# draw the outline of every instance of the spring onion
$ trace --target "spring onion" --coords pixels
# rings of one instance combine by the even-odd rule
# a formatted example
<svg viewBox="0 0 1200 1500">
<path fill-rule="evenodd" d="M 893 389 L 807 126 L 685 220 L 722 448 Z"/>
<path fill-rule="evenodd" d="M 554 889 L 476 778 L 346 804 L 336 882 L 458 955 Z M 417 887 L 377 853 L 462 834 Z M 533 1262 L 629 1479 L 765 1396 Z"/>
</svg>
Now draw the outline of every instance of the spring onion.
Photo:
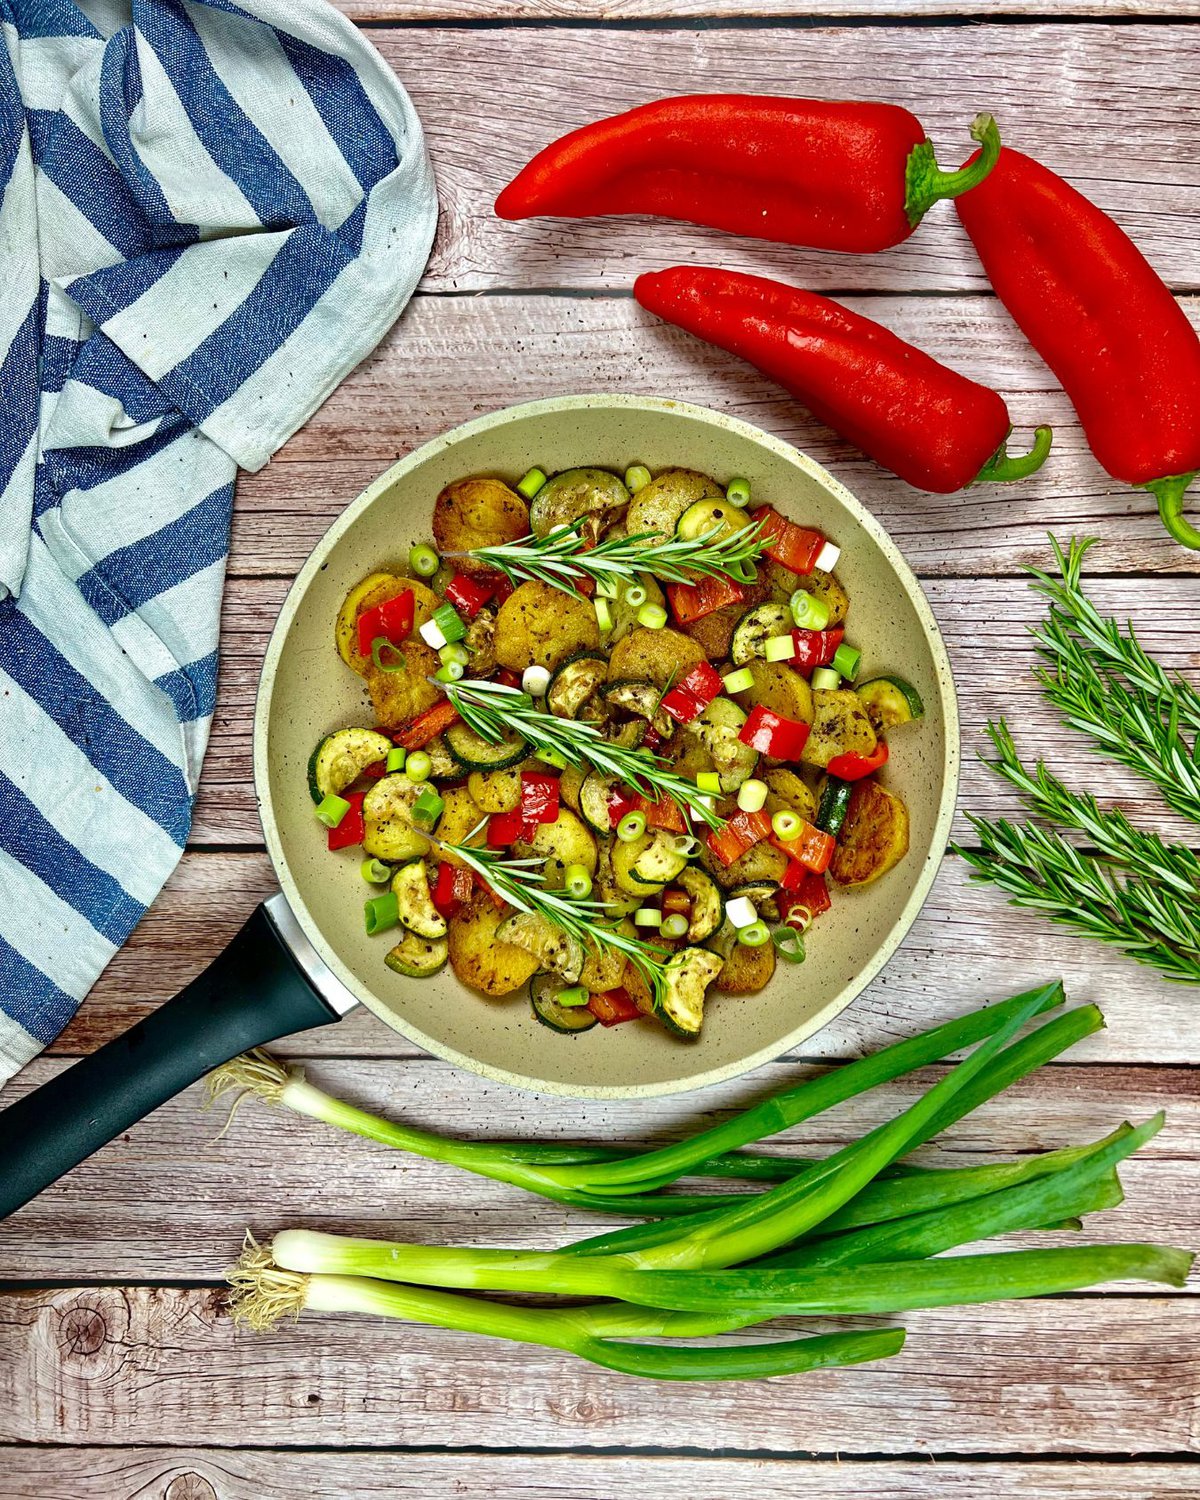
<svg viewBox="0 0 1200 1500">
<path fill-rule="evenodd" d="M 646 589 L 641 583 L 627 585 L 624 591 L 624 602 L 632 608 L 639 608 L 646 603 L 648 595 Z"/>
<path fill-rule="evenodd" d="M 363 880 L 369 883 L 380 885 L 385 884 L 391 879 L 392 871 L 390 866 L 377 858 L 369 857 L 363 861 L 360 867 L 360 874 Z"/>
<path fill-rule="evenodd" d="M 394 892 L 390 891 L 369 899 L 364 904 L 364 913 L 366 935 L 374 935 L 398 924 L 399 920 L 398 898 Z"/>
<path fill-rule="evenodd" d="M 590 997 L 586 988 L 580 984 L 572 987 L 565 988 L 557 993 L 554 998 L 558 1004 L 569 1008 L 586 1006 Z"/>
<path fill-rule="evenodd" d="M 462 664 L 457 662 L 450 662 L 438 668 L 433 675 L 435 680 L 442 683 L 452 683 L 460 681 L 464 677 L 465 670 Z"/>
<path fill-rule="evenodd" d="M 704 771 L 697 774 L 696 779 L 697 788 L 702 792 L 709 795 L 719 795 L 721 791 L 720 773 Z"/>
<path fill-rule="evenodd" d="M 841 675 L 837 670 L 827 667 L 815 668 L 812 674 L 811 685 L 814 690 L 836 690 L 840 687 Z"/>
<path fill-rule="evenodd" d="M 752 670 L 748 667 L 742 667 L 722 676 L 722 682 L 726 693 L 734 694 L 751 689 L 754 685 L 754 676 Z"/>
<path fill-rule="evenodd" d="M 776 838 L 785 842 L 791 841 L 797 838 L 802 830 L 804 821 L 799 815 L 790 809 L 780 809 L 773 814 L 771 819 L 772 831 Z"/>
<path fill-rule="evenodd" d="M 772 940 L 779 958 L 792 963 L 802 963 L 806 956 L 805 945 L 801 934 L 789 925 L 777 927 L 772 933 Z"/>
<path fill-rule="evenodd" d="M 645 833 L 647 824 L 645 814 L 641 812 L 631 812 L 626 814 L 620 819 L 616 830 L 617 838 L 624 842 L 632 842 L 638 839 Z"/>
<path fill-rule="evenodd" d="M 470 654 L 467 648 L 460 642 L 454 642 L 441 647 L 438 654 L 442 665 L 458 664 L 464 667 L 470 662 Z"/>
<path fill-rule="evenodd" d="M 405 770 L 407 752 L 404 747 L 397 746 L 389 751 L 386 762 L 386 770 L 389 774 Z"/>
<path fill-rule="evenodd" d="M 662 919 L 660 931 L 663 938 L 672 940 L 684 937 L 688 933 L 689 923 L 687 916 L 680 913 L 672 913 Z"/>
<path fill-rule="evenodd" d="M 841 557 L 841 548 L 827 540 L 823 544 L 813 564 L 814 569 L 827 573 L 832 572 Z"/>
<path fill-rule="evenodd" d="M 829 605 L 825 599 L 803 589 L 798 589 L 791 595 L 789 603 L 794 623 L 797 628 L 819 631 L 823 631 L 828 625 L 830 613 Z"/>
<path fill-rule="evenodd" d="M 407 663 L 403 652 L 384 636 L 378 636 L 372 639 L 371 650 L 371 661 L 376 670 L 386 673 L 405 671 Z M 386 662 L 383 657 L 385 651 L 389 654 Z"/>
<path fill-rule="evenodd" d="M 433 621 L 441 631 L 444 638 L 443 644 L 458 642 L 465 637 L 467 629 L 466 624 L 452 604 L 446 602 L 433 612 Z"/>
<path fill-rule="evenodd" d="M 737 805 L 740 810 L 747 812 L 758 812 L 764 807 L 769 791 L 767 784 L 756 778 L 748 778 L 740 787 L 737 794 Z"/>
<path fill-rule="evenodd" d="M 602 636 L 611 633 L 613 626 L 612 615 L 608 599 L 598 596 L 592 601 L 599 631 Z"/>
<path fill-rule="evenodd" d="M 635 494 L 651 482 L 652 477 L 649 469 L 642 465 L 631 465 L 624 473 L 624 484 L 631 494 Z"/>
<path fill-rule="evenodd" d="M 409 754 L 405 770 L 409 780 L 418 783 L 428 780 L 432 772 L 432 760 L 428 753 L 420 750 L 414 750 Z"/>
<path fill-rule="evenodd" d="M 726 920 L 736 929 L 741 930 L 754 924 L 758 919 L 758 912 L 752 901 L 747 896 L 739 896 L 728 901 L 725 912 Z"/>
<path fill-rule="evenodd" d="M 620 585 L 618 579 L 614 576 L 610 577 L 606 576 L 595 580 L 595 597 L 607 600 L 616 600 L 619 596 Z"/>
<path fill-rule="evenodd" d="M 531 697 L 544 697 L 549 687 L 550 679 L 550 673 L 547 668 L 538 664 L 533 664 L 525 669 L 522 678 L 522 690 Z"/>
<path fill-rule="evenodd" d="M 743 478 L 734 478 L 727 487 L 726 498 L 731 505 L 739 509 L 744 508 L 748 505 L 751 493 L 749 482 Z"/>
<path fill-rule="evenodd" d="M 857 675 L 861 661 L 861 651 L 842 642 L 838 647 L 833 657 L 832 668 L 848 681 L 853 682 Z"/>
<path fill-rule="evenodd" d="M 527 500 L 532 500 L 547 481 L 547 475 L 539 467 L 532 467 L 520 479 L 516 487 L 519 493 Z"/>
<path fill-rule="evenodd" d="M 770 932 L 764 921 L 756 920 L 750 924 L 739 929 L 737 939 L 740 944 L 749 947 L 759 947 L 770 943 Z"/>
<path fill-rule="evenodd" d="M 329 828 L 337 828 L 350 809 L 351 803 L 333 792 L 324 797 L 320 804 L 315 807 L 315 816 Z"/>
<path fill-rule="evenodd" d="M 409 566 L 416 575 L 421 578 L 432 578 L 437 572 L 440 565 L 440 559 L 438 553 L 430 546 L 423 544 L 418 544 L 411 548 L 409 554 Z"/>
<path fill-rule="evenodd" d="M 764 659 L 769 662 L 780 662 L 793 659 L 797 653 L 794 638 L 788 634 L 768 638 L 764 644 L 763 651 Z"/>
<path fill-rule="evenodd" d="M 645 628 L 653 630 L 661 629 L 667 624 L 667 610 L 658 604 L 646 603 L 639 608 L 637 615 L 638 623 Z"/>
<path fill-rule="evenodd" d="M 444 808 L 444 799 L 431 788 L 426 786 L 417 797 L 412 806 L 412 815 L 414 819 L 432 825 L 441 815 Z"/>
<path fill-rule="evenodd" d="M 634 911 L 633 916 L 634 925 L 640 928 L 660 928 L 662 923 L 662 914 L 658 908 L 648 907 L 640 907 Z"/>
<path fill-rule="evenodd" d="M 591 895 L 593 887 L 592 877 L 584 865 L 576 863 L 566 867 L 563 879 L 563 887 L 565 894 L 573 899 L 583 900 Z"/>
</svg>

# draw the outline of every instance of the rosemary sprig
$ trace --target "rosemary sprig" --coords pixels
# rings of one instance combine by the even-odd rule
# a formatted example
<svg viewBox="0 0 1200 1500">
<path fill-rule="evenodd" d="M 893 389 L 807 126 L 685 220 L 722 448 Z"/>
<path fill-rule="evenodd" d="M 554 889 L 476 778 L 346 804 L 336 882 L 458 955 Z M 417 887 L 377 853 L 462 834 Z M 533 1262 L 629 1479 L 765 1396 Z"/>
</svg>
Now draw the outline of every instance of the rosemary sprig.
<svg viewBox="0 0 1200 1500">
<path fill-rule="evenodd" d="M 609 538 L 587 549 L 581 536 L 582 519 L 556 528 L 543 538 L 530 535 L 513 542 L 474 549 L 469 556 L 504 575 L 513 585 L 534 580 L 576 596 L 577 579 L 589 578 L 598 583 L 631 582 L 646 572 L 665 583 L 693 583 L 701 577 L 726 576 L 740 582 L 754 582 L 756 565 L 766 545 L 758 523 L 721 537 L 722 526 L 715 526 L 692 540 L 647 531 Z"/>
<path fill-rule="evenodd" d="M 606 902 L 570 898 L 545 886 L 544 858 L 513 859 L 504 856 L 502 852 L 470 844 L 447 844 L 439 842 L 440 849 L 458 857 L 488 883 L 495 892 L 519 911 L 539 915 L 580 942 L 585 947 L 606 946 L 620 951 L 636 967 L 657 1000 L 662 986 L 661 961 L 671 956 L 664 949 L 621 931 L 615 923 L 602 920 L 610 910 Z M 481 822 L 467 837 L 472 840 L 485 826 Z"/>
<path fill-rule="evenodd" d="M 557 752 L 568 763 L 577 767 L 589 766 L 624 783 L 649 798 L 667 797 L 712 828 L 721 828 L 723 820 L 712 811 L 708 798 L 693 782 L 675 772 L 649 750 L 624 746 L 605 739 L 597 725 L 589 721 L 565 719 L 535 708 L 531 697 L 515 688 L 483 679 L 469 679 L 450 684 L 437 683 L 468 726 L 489 743 L 500 743 L 506 731 L 514 730 L 538 748 Z"/>
</svg>

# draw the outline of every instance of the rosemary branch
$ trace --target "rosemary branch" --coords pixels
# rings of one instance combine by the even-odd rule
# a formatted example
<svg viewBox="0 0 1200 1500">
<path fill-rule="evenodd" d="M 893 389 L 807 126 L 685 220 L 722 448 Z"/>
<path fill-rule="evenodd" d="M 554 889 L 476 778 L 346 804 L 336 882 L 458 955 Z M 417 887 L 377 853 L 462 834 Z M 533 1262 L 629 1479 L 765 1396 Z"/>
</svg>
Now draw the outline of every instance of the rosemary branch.
<svg viewBox="0 0 1200 1500">
<path fill-rule="evenodd" d="M 701 577 L 726 576 L 740 582 L 753 582 L 756 577 L 755 565 L 766 547 L 758 523 L 724 535 L 719 525 L 690 540 L 649 531 L 609 538 L 588 549 L 583 542 L 580 520 L 555 528 L 544 538 L 529 535 L 514 542 L 472 549 L 470 557 L 501 573 L 513 584 L 535 580 L 576 596 L 576 579 L 589 578 L 598 583 L 635 580 L 639 574 L 648 573 L 663 582 L 692 584 Z"/>
<path fill-rule="evenodd" d="M 444 851 L 456 856 L 488 882 L 497 895 L 521 912 L 539 915 L 587 947 L 606 946 L 620 951 L 634 964 L 657 1000 L 662 984 L 660 962 L 670 956 L 664 949 L 621 931 L 616 923 L 601 920 L 610 911 L 608 904 L 594 900 L 570 898 L 545 886 L 544 858 L 511 859 L 501 852 L 468 843 L 458 844 L 437 842 Z M 472 840 L 485 825 L 481 822 L 467 837 Z"/>
<path fill-rule="evenodd" d="M 499 683 L 480 679 L 467 679 L 451 684 L 437 683 L 468 726 L 489 743 L 501 743 L 506 731 L 516 731 L 536 747 L 557 752 L 566 762 L 577 767 L 590 766 L 625 783 L 643 795 L 656 799 L 664 795 L 715 830 L 724 821 L 713 812 L 708 795 L 700 792 L 694 782 L 676 773 L 649 750 L 624 746 L 605 739 L 599 727 L 590 721 L 562 718 L 534 707 L 530 695 Z"/>
</svg>

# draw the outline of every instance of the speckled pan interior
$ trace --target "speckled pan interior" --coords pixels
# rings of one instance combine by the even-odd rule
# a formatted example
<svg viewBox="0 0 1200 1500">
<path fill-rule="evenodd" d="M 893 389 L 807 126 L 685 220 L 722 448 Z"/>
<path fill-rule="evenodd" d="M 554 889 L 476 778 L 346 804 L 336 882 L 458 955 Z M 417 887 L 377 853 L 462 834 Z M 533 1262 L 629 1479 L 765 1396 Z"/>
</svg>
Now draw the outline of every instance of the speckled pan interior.
<svg viewBox="0 0 1200 1500">
<path fill-rule="evenodd" d="M 429 1051 L 474 1071 L 522 1087 L 577 1096 L 630 1097 L 691 1089 L 747 1070 L 799 1044 L 849 1005 L 894 953 L 928 894 L 948 837 L 958 776 L 958 730 L 954 690 L 944 645 L 919 585 L 880 526 L 830 474 L 789 446 L 738 420 L 681 403 L 632 397 L 584 396 L 525 404 L 479 419 L 436 439 L 393 466 L 347 509 L 303 567 L 283 607 L 268 649 L 256 715 L 255 772 L 265 837 L 284 891 L 322 956 L 342 982 L 384 1022 Z M 484 473 L 513 481 L 535 463 L 549 472 L 583 464 L 622 469 L 633 463 L 696 468 L 725 482 L 738 475 L 750 480 L 754 498 L 824 532 L 844 549 L 838 572 L 851 597 L 851 639 L 863 652 L 866 675 L 893 670 L 915 683 L 927 707 L 923 722 L 893 733 L 884 782 L 906 799 L 911 815 L 911 852 L 891 874 L 859 891 L 841 891 L 808 940 L 808 959 L 801 967 L 781 963 L 767 990 L 745 998 L 711 994 L 703 1034 L 694 1044 L 673 1040 L 653 1023 L 637 1023 L 570 1036 L 557 1036 L 535 1021 L 526 997 L 490 1001 L 458 984 L 448 968 L 432 980 L 403 979 L 383 966 L 386 939 L 365 937 L 357 859 L 330 857 L 307 791 L 305 769 L 312 747 L 324 734 L 345 724 L 372 722 L 361 683 L 339 660 L 332 645 L 334 616 L 348 588 L 370 570 L 402 563 L 412 542 L 429 539 L 432 501 L 447 481 Z"/>
</svg>

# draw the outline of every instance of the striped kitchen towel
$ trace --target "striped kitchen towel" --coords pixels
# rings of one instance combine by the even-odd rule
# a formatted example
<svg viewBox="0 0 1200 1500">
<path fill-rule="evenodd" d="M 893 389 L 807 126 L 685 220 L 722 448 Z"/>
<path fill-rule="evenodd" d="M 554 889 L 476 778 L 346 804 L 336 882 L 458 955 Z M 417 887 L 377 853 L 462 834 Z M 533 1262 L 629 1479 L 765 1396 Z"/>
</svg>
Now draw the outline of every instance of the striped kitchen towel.
<svg viewBox="0 0 1200 1500">
<path fill-rule="evenodd" d="M 432 246 L 437 201 L 419 122 L 398 80 L 351 24 L 319 0 L 0 0 L 6 54 L 0 57 L 0 1083 L 56 1036 L 179 861 L 214 703 L 218 622 L 236 468 L 259 469 L 388 330 L 412 293 Z"/>
</svg>

